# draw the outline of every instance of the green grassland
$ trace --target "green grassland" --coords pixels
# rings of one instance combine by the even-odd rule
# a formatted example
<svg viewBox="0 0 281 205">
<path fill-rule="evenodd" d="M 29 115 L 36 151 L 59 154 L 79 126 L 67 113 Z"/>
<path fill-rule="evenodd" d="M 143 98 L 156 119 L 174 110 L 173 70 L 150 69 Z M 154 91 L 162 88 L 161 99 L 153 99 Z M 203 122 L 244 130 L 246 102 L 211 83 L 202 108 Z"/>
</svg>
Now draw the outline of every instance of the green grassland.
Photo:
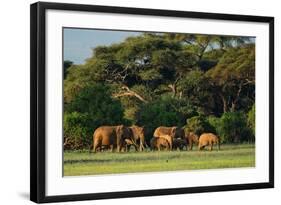
<svg viewBox="0 0 281 205">
<path fill-rule="evenodd" d="M 255 167 L 255 146 L 252 144 L 242 144 L 240 145 L 222 145 L 221 150 L 217 151 L 215 146 L 214 151 L 199 151 L 195 149 L 192 151 L 171 151 L 151 152 L 153 151 L 136 152 L 132 149 L 130 152 L 126 153 L 125 152 L 119 153 L 104 152 L 100 153 L 90 153 L 87 151 L 64 151 L 64 176 L 90 175 L 124 173 L 147 172 L 172 171 L 181 170 L 211 169 L 226 168 L 249 167 Z"/>
</svg>

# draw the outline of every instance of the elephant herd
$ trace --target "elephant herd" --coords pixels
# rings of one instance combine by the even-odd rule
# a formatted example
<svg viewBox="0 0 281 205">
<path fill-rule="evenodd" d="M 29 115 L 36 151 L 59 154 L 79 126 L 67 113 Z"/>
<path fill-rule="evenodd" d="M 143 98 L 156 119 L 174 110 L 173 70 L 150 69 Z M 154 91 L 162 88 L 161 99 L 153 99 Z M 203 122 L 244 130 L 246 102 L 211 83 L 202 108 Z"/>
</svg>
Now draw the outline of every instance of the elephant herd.
<svg viewBox="0 0 281 205">
<path fill-rule="evenodd" d="M 94 131 L 92 144 L 89 151 L 97 152 L 101 152 L 108 149 L 112 151 L 117 150 L 117 152 L 125 151 L 126 152 L 130 151 L 131 145 L 138 151 L 143 151 L 144 149 L 149 147 L 146 142 L 145 137 L 145 132 L 144 127 L 136 126 L 127 127 L 123 125 L 119 125 L 117 126 L 103 126 L 99 127 Z M 153 136 L 150 140 L 150 149 L 159 151 L 164 150 L 182 150 L 186 147 L 186 150 L 192 150 L 193 144 L 198 144 L 198 150 L 201 150 L 208 146 L 211 151 L 215 143 L 220 150 L 220 142 L 219 137 L 212 133 L 204 133 L 199 136 L 192 132 L 185 132 L 184 129 L 177 127 L 167 127 L 161 126 L 155 129 Z"/>
</svg>

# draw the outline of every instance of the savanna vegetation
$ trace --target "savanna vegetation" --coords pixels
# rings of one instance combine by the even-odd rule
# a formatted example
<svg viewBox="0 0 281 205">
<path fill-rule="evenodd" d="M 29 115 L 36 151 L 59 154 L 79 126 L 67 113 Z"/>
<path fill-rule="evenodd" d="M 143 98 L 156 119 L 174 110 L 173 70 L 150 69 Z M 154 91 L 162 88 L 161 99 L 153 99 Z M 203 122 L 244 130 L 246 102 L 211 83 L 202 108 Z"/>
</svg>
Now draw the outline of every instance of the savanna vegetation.
<svg viewBox="0 0 281 205">
<path fill-rule="evenodd" d="M 175 151 L 171 152 L 169 151 L 153 152 L 149 151 L 141 152 L 124 152 L 119 154 L 115 153 L 107 152 L 91 154 L 87 150 L 71 151 L 65 151 L 64 156 L 64 176 L 90 175 L 103 174 L 131 173 L 138 172 L 170 171 L 185 170 L 208 169 L 230 168 L 245 167 L 251 167 L 255 166 L 255 148 L 253 144 L 224 144 L 219 151 L 212 151 L 214 152 L 193 150 L 194 151 Z"/>
<path fill-rule="evenodd" d="M 255 38 L 232 36 L 220 36 L 189 34 L 155 33 L 143 33 L 137 36 L 127 38 L 125 41 L 107 46 L 99 46 L 94 49 L 92 55 L 84 64 L 76 65 L 66 59 L 64 63 L 64 139 L 65 150 L 79 150 L 88 149 L 92 142 L 92 136 L 95 129 L 102 125 L 117 125 L 122 124 L 129 126 L 134 124 L 145 127 L 147 142 L 151 138 L 154 130 L 159 126 L 177 126 L 200 135 L 204 132 L 211 132 L 220 136 L 222 143 L 255 142 Z M 68 159 L 72 157 L 70 152 L 65 152 L 66 168 L 71 164 Z M 81 155 L 82 162 L 86 155 Z M 111 154 L 105 153 L 110 158 Z"/>
</svg>

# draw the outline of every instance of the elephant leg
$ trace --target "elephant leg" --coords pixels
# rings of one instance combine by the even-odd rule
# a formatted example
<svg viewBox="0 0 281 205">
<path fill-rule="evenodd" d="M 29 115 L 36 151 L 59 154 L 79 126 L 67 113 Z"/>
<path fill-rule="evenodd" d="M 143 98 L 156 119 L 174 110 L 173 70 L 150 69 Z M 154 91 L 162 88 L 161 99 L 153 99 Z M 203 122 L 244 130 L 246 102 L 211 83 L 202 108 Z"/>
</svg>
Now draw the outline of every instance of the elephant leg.
<svg viewBox="0 0 281 205">
<path fill-rule="evenodd" d="M 211 142 L 209 146 L 210 146 L 209 149 L 211 152 L 213 148 L 213 143 Z"/>
<path fill-rule="evenodd" d="M 143 143 L 141 142 L 140 141 L 139 151 L 143 151 L 144 149 Z"/>
<path fill-rule="evenodd" d="M 145 149 L 145 143 L 141 143 L 141 146 L 143 152 Z"/>
<path fill-rule="evenodd" d="M 140 149 L 137 145 L 133 144 L 133 146 L 135 150 L 135 152 L 141 151 L 140 150 Z"/>
<path fill-rule="evenodd" d="M 97 145 L 95 144 L 93 147 L 93 152 L 96 153 L 97 149 Z"/>
<path fill-rule="evenodd" d="M 120 152 L 121 146 L 119 145 L 117 145 L 117 152 Z"/>
<path fill-rule="evenodd" d="M 127 145 L 126 147 L 126 151 L 129 152 L 131 148 L 131 145 Z"/>
<path fill-rule="evenodd" d="M 109 148 L 110 146 L 110 151 L 113 152 L 114 150 L 114 145 L 110 145 Z"/>
</svg>

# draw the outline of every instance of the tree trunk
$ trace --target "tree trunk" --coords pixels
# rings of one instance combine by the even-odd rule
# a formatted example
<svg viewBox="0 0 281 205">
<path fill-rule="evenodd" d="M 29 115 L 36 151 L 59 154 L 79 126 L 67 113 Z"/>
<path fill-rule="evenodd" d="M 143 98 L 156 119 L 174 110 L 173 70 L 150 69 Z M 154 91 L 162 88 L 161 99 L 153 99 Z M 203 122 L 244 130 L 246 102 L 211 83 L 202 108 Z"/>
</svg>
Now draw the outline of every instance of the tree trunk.
<svg viewBox="0 0 281 205">
<path fill-rule="evenodd" d="M 131 90 L 130 90 L 128 86 L 123 86 L 122 89 L 126 91 L 125 92 L 121 92 L 116 94 L 113 94 L 113 97 L 117 98 L 119 97 L 128 96 L 132 96 L 137 98 L 141 101 L 145 103 L 147 103 L 147 101 L 141 96 L 137 93 Z"/>
<path fill-rule="evenodd" d="M 239 87 L 235 98 L 232 102 L 231 105 L 231 112 L 234 112 L 236 108 L 236 106 L 239 100 L 241 91 L 242 89 L 242 84 L 239 84 Z"/>
<path fill-rule="evenodd" d="M 228 110 L 227 101 L 223 95 L 224 94 L 219 93 L 221 94 L 219 94 L 223 103 L 223 111 L 225 114 Z"/>
<path fill-rule="evenodd" d="M 173 94 L 173 97 L 176 97 L 177 93 L 177 89 L 176 84 L 169 84 L 168 87 L 172 90 Z"/>
<path fill-rule="evenodd" d="M 231 105 L 230 111 L 232 112 L 236 111 L 235 110 L 236 105 L 233 101 Z"/>
</svg>

